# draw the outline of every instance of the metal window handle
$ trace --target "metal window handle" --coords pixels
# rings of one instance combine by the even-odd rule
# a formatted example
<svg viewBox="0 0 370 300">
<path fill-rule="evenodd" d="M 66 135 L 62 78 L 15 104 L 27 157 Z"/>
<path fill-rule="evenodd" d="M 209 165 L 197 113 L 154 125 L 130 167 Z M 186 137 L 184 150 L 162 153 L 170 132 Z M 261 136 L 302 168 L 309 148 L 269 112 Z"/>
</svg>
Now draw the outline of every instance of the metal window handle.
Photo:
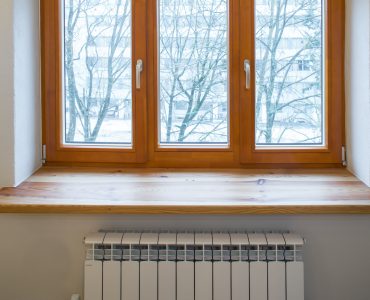
<svg viewBox="0 0 370 300">
<path fill-rule="evenodd" d="M 244 59 L 244 70 L 246 74 L 246 89 L 249 90 L 250 88 L 251 72 L 250 61 L 246 59 L 245 61 Z"/>
<path fill-rule="evenodd" d="M 141 87 L 141 73 L 143 70 L 143 63 L 142 59 L 138 59 L 136 65 L 136 89 L 140 89 Z"/>
</svg>

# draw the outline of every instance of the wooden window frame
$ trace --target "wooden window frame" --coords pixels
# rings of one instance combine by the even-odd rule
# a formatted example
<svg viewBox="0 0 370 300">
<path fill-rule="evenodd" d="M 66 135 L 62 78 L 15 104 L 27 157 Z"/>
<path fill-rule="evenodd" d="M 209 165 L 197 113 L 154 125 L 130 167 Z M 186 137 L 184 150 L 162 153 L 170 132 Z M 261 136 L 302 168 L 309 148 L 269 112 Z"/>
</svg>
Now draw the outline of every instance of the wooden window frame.
<svg viewBox="0 0 370 300">
<path fill-rule="evenodd" d="M 54 163 L 140 163 L 146 162 L 147 144 L 147 126 L 146 117 L 147 105 L 146 96 L 147 76 L 141 76 L 141 82 L 142 90 L 132 89 L 132 93 L 133 99 L 132 112 L 133 119 L 132 124 L 132 148 L 128 149 L 115 147 L 111 147 L 70 145 L 63 145 L 62 127 L 62 105 L 63 89 L 62 85 L 63 73 L 63 60 L 62 33 L 63 23 L 61 9 L 62 0 L 41 0 L 41 38 L 42 60 L 42 88 L 43 110 L 43 144 L 46 145 L 47 153 L 47 162 Z M 132 0 L 132 49 L 132 61 L 134 62 L 141 57 L 146 65 L 146 34 L 142 34 L 138 29 L 147 27 L 146 18 L 146 0 L 136 1 Z M 132 74 L 134 74 L 136 64 L 132 63 Z M 131 85 L 136 86 L 135 77 L 133 76 Z M 140 34 L 134 33 L 136 29 Z"/>
<path fill-rule="evenodd" d="M 61 126 L 62 78 L 61 9 L 60 0 L 41 0 L 42 89 L 43 115 L 43 143 L 47 148 L 47 165 L 88 164 L 123 165 L 146 167 L 199 167 L 208 168 L 219 167 L 223 168 L 256 167 L 278 168 L 295 167 L 342 167 L 342 148 L 345 140 L 344 131 L 344 58 L 345 0 L 326 0 L 325 53 L 326 147 L 268 148 L 257 148 L 254 143 L 255 127 L 255 118 L 254 109 L 255 101 L 254 88 L 248 91 L 244 87 L 245 75 L 242 62 L 245 58 L 251 60 L 252 74 L 252 88 L 255 82 L 254 49 L 254 1 L 229 0 L 229 102 L 230 148 L 186 148 L 160 147 L 158 141 L 158 129 L 157 118 L 158 114 L 157 41 L 157 5 L 155 0 L 133 0 L 132 28 L 146 28 L 143 33 L 133 34 L 133 63 L 139 58 L 143 59 L 145 72 L 142 77 L 142 90 L 133 89 L 133 149 L 76 146 L 62 145 Z M 132 75 L 136 64 L 132 63 Z M 136 81 L 133 75 L 133 86 Z"/>
<path fill-rule="evenodd" d="M 292 164 L 342 164 L 342 146 L 344 146 L 345 137 L 344 98 L 344 70 L 345 14 L 345 0 L 322 0 L 325 6 L 325 32 L 323 32 L 326 47 L 324 52 L 325 74 L 325 85 L 324 89 L 325 93 L 325 140 L 326 146 L 320 147 L 296 147 L 286 148 L 272 147 L 268 148 L 256 147 L 254 143 L 255 137 L 255 88 L 247 92 L 241 85 L 240 89 L 241 99 L 249 99 L 246 101 L 241 100 L 241 110 L 248 113 L 246 118 L 241 118 L 241 128 L 247 128 L 247 134 L 242 134 L 240 138 L 242 151 L 241 152 L 241 162 L 255 164 L 273 164 L 277 163 Z M 252 70 L 255 70 L 254 61 L 255 52 L 254 25 L 254 15 L 246 15 L 246 12 L 253 9 L 253 5 L 252 1 L 241 1 L 241 12 L 244 23 L 241 27 L 242 28 L 241 35 L 249 38 L 245 38 L 245 46 L 240 48 L 242 57 L 251 57 L 252 65 Z M 255 86 L 255 72 L 252 71 L 252 86 Z"/>
<path fill-rule="evenodd" d="M 195 147 L 172 147 L 160 146 L 159 142 L 158 131 L 159 126 L 158 121 L 159 106 L 158 91 L 158 59 L 158 47 L 157 38 L 158 34 L 157 9 L 157 1 L 151 1 L 148 9 L 151 13 L 149 15 L 149 39 L 148 48 L 151 56 L 149 73 L 153 76 L 153 84 L 149 86 L 148 94 L 149 104 L 149 124 L 153 125 L 149 133 L 149 161 L 152 166 L 171 166 L 175 167 L 198 166 L 206 167 L 219 166 L 225 167 L 239 165 L 239 159 L 238 144 L 240 135 L 239 130 L 239 101 L 232 101 L 239 98 L 238 86 L 239 84 L 239 74 L 237 66 L 239 59 L 238 51 L 233 49 L 238 49 L 239 37 L 238 29 L 239 19 L 238 13 L 239 6 L 238 4 L 239 0 L 229 0 L 229 21 L 228 36 L 230 37 L 228 42 L 229 56 L 228 62 L 229 76 L 228 98 L 229 102 L 229 147 L 215 147 Z"/>
</svg>

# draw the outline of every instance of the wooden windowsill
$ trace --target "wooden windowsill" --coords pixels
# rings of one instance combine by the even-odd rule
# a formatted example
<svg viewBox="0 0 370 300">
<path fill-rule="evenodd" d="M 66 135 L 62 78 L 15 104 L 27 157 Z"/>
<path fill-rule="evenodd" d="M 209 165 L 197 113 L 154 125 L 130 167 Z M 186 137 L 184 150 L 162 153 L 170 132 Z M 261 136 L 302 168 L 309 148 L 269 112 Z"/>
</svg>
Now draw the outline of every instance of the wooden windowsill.
<svg viewBox="0 0 370 300">
<path fill-rule="evenodd" d="M 370 189 L 344 169 L 274 170 L 201 170 L 145 169 L 90 168 L 60 167 L 44 167 L 16 188 L 4 188 L 0 190 L 0 213 L 57 213 L 80 214 L 370 214 Z"/>
</svg>

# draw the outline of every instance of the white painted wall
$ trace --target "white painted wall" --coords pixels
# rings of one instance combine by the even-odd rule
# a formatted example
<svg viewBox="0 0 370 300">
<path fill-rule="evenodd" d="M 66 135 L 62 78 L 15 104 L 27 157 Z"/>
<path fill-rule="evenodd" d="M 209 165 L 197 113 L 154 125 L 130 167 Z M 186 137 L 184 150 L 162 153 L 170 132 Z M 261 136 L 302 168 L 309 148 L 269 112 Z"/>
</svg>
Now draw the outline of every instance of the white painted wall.
<svg viewBox="0 0 370 300">
<path fill-rule="evenodd" d="M 14 183 L 17 185 L 26 179 L 36 170 L 41 167 L 41 106 L 40 83 L 40 51 L 39 28 L 39 0 L 14 0 L 14 60 L 14 94 L 15 110 L 14 114 L 15 122 L 15 178 Z"/>
<path fill-rule="evenodd" d="M 1 47 L 0 64 L 0 186 L 14 186 L 23 181 L 41 166 L 41 108 L 39 64 L 40 60 L 39 33 L 39 0 L 0 0 L 0 43 Z"/>
<path fill-rule="evenodd" d="M 347 0 L 346 21 L 346 123 L 347 149 L 348 169 L 370 187 L 370 47 L 370 0 Z"/>
<path fill-rule="evenodd" d="M 83 285 L 83 272 L 84 250 L 82 242 L 83 236 L 100 229 L 144 229 L 148 230 L 163 229 L 223 229 L 238 230 L 242 229 L 259 230 L 263 229 L 288 230 L 300 233 L 308 240 L 305 250 L 305 300 L 369 300 L 370 286 L 369 282 L 370 266 L 369 252 L 370 246 L 370 216 L 197 216 L 96 216 L 64 215 L 0 215 L 0 299 L 9 300 L 69 300 L 72 293 L 82 293 Z"/>
<path fill-rule="evenodd" d="M 12 16 L 13 8 L 13 1 L 9 0 L 0 0 L 0 43 L 1 47 L 0 62 L 0 186 L 11 186 L 14 182 L 14 127 L 12 126 L 14 122 L 14 118 L 13 114 L 14 110 L 14 94 L 13 81 L 14 63 L 13 30 L 13 20 Z"/>
</svg>

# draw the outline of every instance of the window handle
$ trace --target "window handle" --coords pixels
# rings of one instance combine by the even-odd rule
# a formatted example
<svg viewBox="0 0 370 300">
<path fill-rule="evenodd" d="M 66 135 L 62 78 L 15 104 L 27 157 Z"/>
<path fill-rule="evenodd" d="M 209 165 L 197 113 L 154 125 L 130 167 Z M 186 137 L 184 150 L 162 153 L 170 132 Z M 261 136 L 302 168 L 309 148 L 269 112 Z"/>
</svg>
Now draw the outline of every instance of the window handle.
<svg viewBox="0 0 370 300">
<path fill-rule="evenodd" d="M 250 61 L 246 59 L 244 61 L 244 70 L 246 74 L 246 89 L 249 90 L 250 88 L 251 72 Z"/>
<path fill-rule="evenodd" d="M 141 87 L 141 73 L 143 70 L 143 63 L 142 59 L 138 59 L 136 65 L 136 89 L 140 89 Z"/>
</svg>

